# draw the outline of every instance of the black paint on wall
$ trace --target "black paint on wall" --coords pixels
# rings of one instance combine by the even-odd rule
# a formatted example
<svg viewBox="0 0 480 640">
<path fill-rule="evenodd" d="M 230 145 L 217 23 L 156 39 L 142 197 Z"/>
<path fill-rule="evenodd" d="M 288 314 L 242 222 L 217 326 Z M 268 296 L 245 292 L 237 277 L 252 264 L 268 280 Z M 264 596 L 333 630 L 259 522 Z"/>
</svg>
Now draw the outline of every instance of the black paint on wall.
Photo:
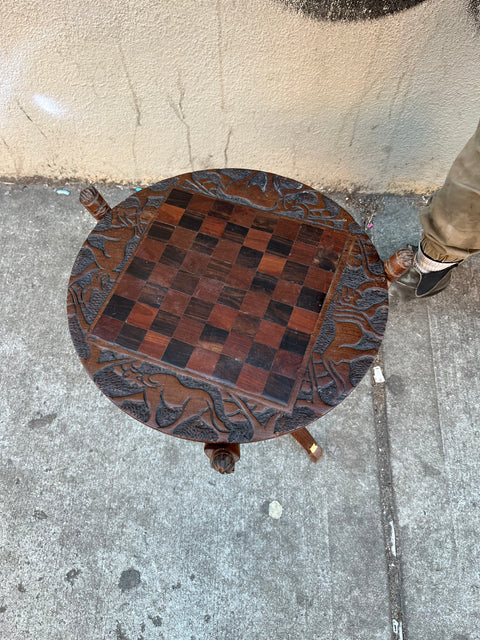
<svg viewBox="0 0 480 640">
<path fill-rule="evenodd" d="M 280 0 L 289 6 L 303 12 L 311 17 L 336 21 L 340 20 L 347 21 L 363 20 L 379 18 L 383 16 L 405 10 L 422 3 L 425 0 Z M 478 12 L 478 0 L 470 0 L 473 4 L 477 5 Z"/>
<path fill-rule="evenodd" d="M 470 0 L 469 5 L 469 9 L 471 14 L 475 20 L 478 26 L 480 27 L 480 0 Z"/>
</svg>

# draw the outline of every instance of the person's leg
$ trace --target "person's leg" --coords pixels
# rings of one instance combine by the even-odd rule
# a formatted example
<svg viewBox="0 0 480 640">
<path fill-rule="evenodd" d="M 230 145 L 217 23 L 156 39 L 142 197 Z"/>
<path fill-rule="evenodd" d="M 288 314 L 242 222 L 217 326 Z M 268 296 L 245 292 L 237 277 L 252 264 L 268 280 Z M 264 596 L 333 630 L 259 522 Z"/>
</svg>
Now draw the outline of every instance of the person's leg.
<svg viewBox="0 0 480 640">
<path fill-rule="evenodd" d="M 450 283 L 452 269 L 466 258 L 480 251 L 480 122 L 475 134 L 467 143 L 454 162 L 441 189 L 436 193 L 419 216 L 424 230 L 412 270 L 399 280 L 399 284 L 415 290 L 416 297 L 425 297 L 440 292 Z"/>
<path fill-rule="evenodd" d="M 426 206 L 420 215 L 423 231 L 421 246 L 423 253 L 434 261 L 451 263 L 461 261 L 473 254 L 480 252 L 480 122 L 475 134 L 467 143 L 454 162 L 441 189 L 434 195 L 430 204 Z"/>
</svg>

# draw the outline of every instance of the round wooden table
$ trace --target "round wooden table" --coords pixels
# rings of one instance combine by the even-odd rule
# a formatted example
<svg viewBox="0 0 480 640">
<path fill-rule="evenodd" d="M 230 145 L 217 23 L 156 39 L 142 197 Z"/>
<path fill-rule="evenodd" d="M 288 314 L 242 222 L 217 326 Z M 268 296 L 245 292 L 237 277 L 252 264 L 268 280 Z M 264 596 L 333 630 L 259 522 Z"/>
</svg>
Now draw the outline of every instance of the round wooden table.
<svg viewBox="0 0 480 640">
<path fill-rule="evenodd" d="M 81 201 L 99 221 L 82 246 L 73 267 L 68 290 L 68 318 L 72 339 L 82 363 L 101 391 L 122 410 L 150 427 L 170 435 L 207 443 L 206 450 L 216 469 L 228 473 L 239 456 L 239 445 L 291 433 L 317 461 L 322 451 L 305 427 L 338 405 L 360 381 L 374 360 L 383 336 L 388 312 L 387 281 L 383 264 L 369 238 L 345 210 L 320 192 L 291 179 L 263 172 L 239 169 L 199 171 L 165 180 L 137 192 L 111 210 L 94 187 L 81 192 Z"/>
</svg>

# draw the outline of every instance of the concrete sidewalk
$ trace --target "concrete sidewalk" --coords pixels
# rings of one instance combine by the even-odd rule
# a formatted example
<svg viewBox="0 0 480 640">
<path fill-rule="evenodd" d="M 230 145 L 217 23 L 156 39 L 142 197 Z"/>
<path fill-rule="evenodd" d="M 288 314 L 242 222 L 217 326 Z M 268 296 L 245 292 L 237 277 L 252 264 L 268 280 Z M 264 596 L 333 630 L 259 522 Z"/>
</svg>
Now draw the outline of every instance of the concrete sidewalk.
<svg viewBox="0 0 480 640">
<path fill-rule="evenodd" d="M 325 458 L 315 466 L 291 436 L 245 446 L 235 475 L 223 477 L 210 470 L 201 445 L 168 437 L 140 425 L 109 402 L 88 378 L 70 342 L 65 313 L 66 290 L 71 266 L 94 221 L 78 203 L 79 185 L 64 186 L 71 195 L 60 194 L 54 186 L 0 184 L 1 242 L 0 439 L 1 522 L 0 638 L 7 640 L 367 640 L 480 640 L 480 392 L 479 369 L 480 355 L 479 288 L 480 258 L 473 258 L 455 271 L 451 288 L 428 301 L 391 304 L 389 321 L 379 361 L 386 383 L 375 383 L 370 373 L 346 400 L 311 430 L 325 448 Z M 345 199 L 342 193 L 334 196 L 363 223 L 376 211 L 370 230 L 383 259 L 406 242 L 417 240 L 419 197 L 367 196 Z M 125 198 L 133 189 L 101 188 L 112 206 Z M 276 499 L 284 509 L 279 520 L 269 516 L 269 504 Z"/>
</svg>

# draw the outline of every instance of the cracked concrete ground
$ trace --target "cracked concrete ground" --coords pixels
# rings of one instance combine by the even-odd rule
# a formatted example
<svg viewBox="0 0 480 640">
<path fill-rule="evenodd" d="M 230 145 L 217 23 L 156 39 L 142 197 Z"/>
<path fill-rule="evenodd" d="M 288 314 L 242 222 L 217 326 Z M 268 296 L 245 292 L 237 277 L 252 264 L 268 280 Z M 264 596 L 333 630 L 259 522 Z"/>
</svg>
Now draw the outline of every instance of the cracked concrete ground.
<svg viewBox="0 0 480 640">
<path fill-rule="evenodd" d="M 0 208 L 3 224 L 0 258 L 1 280 L 1 359 L 0 430 L 1 526 L 0 637 L 9 640 L 209 640 L 389 640 L 479 640 L 480 614 L 479 532 L 480 524 L 480 386 L 479 257 L 475 257 L 456 270 L 451 287 L 431 300 L 403 303 L 393 300 L 379 363 L 386 381 L 377 384 L 369 374 L 346 400 L 311 429 L 326 451 L 323 460 L 315 466 L 291 436 L 245 446 L 234 476 L 223 477 L 210 470 L 200 444 L 168 437 L 140 425 L 109 402 L 88 378 L 70 343 L 65 314 L 66 287 L 72 264 L 94 221 L 78 203 L 79 185 L 62 185 L 71 195 L 57 193 L 58 186 L 0 184 Z M 383 259 L 399 247 L 418 238 L 419 196 L 334 196 L 367 225 Z M 133 189 L 101 188 L 111 205 L 123 200 Z M 279 518 L 271 518 L 273 500 L 284 508 Z"/>
</svg>

